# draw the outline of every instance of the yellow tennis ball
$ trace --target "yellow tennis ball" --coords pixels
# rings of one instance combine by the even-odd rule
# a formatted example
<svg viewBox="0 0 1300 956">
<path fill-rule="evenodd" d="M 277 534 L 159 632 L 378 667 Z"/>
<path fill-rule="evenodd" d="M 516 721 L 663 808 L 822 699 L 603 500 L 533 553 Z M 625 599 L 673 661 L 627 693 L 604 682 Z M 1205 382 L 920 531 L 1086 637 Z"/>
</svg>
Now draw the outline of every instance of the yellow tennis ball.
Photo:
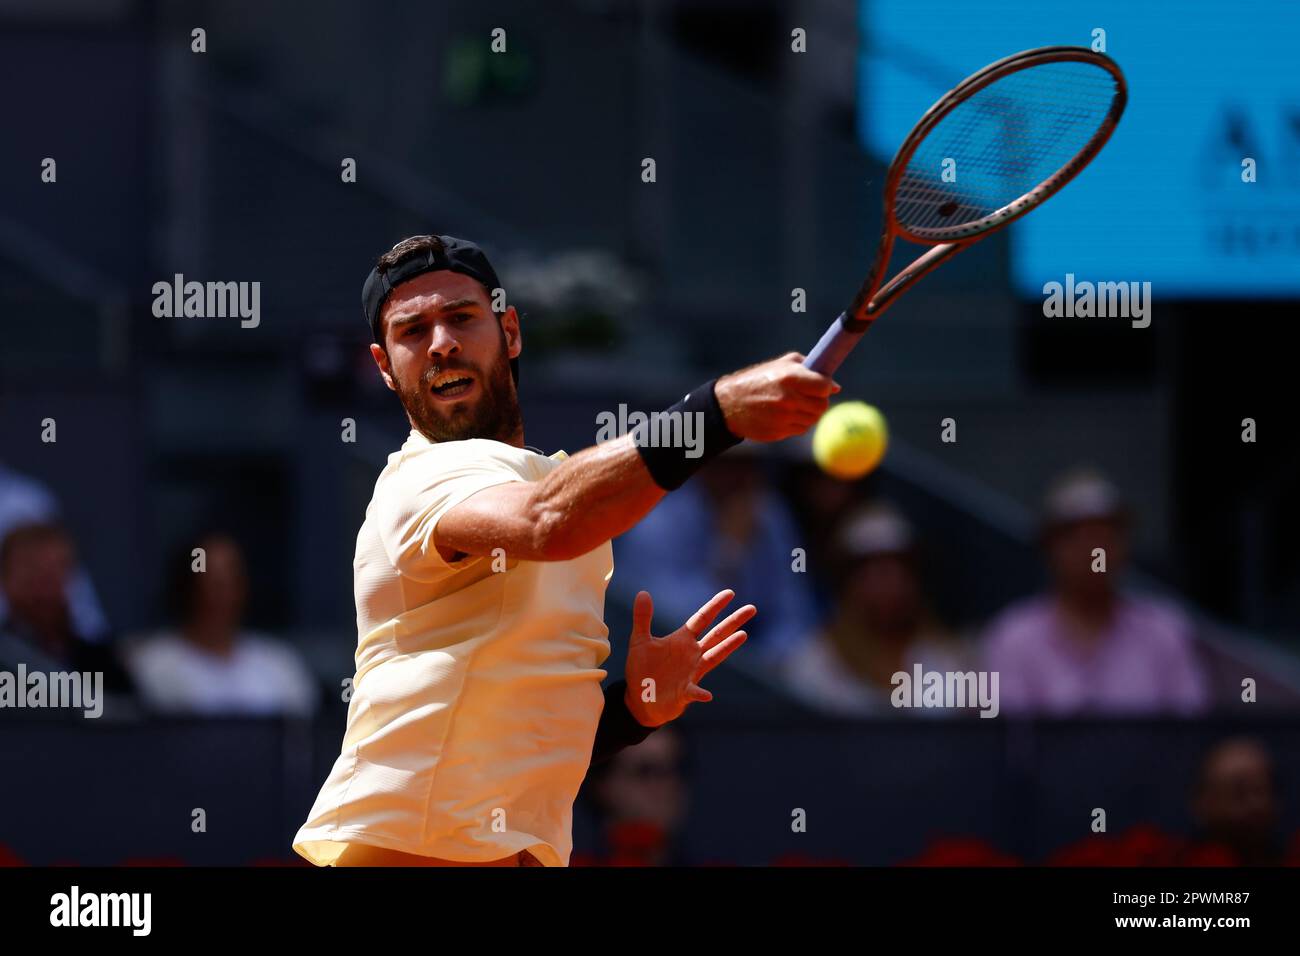
<svg viewBox="0 0 1300 956">
<path fill-rule="evenodd" d="M 884 418 L 877 408 L 860 401 L 849 401 L 832 406 L 822 417 L 815 428 L 812 443 L 813 457 L 819 466 L 830 475 L 845 480 L 860 478 L 875 468 L 883 457 L 888 443 L 888 429 Z"/>
</svg>

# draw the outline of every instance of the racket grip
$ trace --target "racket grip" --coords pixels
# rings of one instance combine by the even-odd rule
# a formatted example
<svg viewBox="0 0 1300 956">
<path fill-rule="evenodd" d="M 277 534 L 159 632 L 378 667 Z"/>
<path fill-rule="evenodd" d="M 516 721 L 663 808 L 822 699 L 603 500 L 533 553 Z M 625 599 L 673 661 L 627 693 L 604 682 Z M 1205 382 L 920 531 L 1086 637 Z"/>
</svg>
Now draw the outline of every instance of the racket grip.
<svg viewBox="0 0 1300 956">
<path fill-rule="evenodd" d="M 804 359 L 803 365 L 821 374 L 832 375 L 865 333 L 865 328 L 859 332 L 850 332 L 846 326 L 846 315 L 842 314 L 833 322 L 810 353 Z"/>
</svg>

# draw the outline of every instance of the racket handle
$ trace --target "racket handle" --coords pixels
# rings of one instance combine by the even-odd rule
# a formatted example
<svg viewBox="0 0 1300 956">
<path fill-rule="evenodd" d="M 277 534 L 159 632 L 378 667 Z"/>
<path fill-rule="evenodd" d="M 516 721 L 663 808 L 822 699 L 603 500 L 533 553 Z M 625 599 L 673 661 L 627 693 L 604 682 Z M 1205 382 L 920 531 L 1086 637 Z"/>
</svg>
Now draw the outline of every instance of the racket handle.
<svg viewBox="0 0 1300 956">
<path fill-rule="evenodd" d="M 842 363 L 861 338 L 865 331 L 853 332 L 848 329 L 846 314 L 842 314 L 833 322 L 803 362 L 804 366 L 824 375 L 832 375 Z"/>
</svg>

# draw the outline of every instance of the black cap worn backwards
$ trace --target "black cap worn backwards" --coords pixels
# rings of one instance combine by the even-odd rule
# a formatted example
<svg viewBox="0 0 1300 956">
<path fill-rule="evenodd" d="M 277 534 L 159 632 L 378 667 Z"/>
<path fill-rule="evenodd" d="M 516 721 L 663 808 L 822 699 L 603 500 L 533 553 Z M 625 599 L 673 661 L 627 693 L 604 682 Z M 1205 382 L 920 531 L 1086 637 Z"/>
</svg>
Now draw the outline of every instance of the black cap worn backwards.
<svg viewBox="0 0 1300 956">
<path fill-rule="evenodd" d="M 373 268 L 364 284 L 362 296 L 364 317 L 371 329 L 375 342 L 382 345 L 380 316 L 383 304 L 396 285 L 425 273 L 440 271 L 452 271 L 471 277 L 484 286 L 491 300 L 495 289 L 501 288 L 501 283 L 483 251 L 473 242 L 445 235 L 409 238 L 426 238 L 432 240 L 431 247 L 411 254 L 383 272 Z M 511 365 L 513 379 L 518 382 L 518 358 L 512 358 Z"/>
</svg>

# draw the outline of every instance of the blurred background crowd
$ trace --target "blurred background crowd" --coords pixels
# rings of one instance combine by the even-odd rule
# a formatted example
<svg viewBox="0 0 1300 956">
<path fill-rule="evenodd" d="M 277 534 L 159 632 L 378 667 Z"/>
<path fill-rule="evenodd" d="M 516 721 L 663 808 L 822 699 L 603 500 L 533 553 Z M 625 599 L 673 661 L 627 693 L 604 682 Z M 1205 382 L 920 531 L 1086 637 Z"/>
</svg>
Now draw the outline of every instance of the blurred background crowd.
<svg viewBox="0 0 1300 956">
<path fill-rule="evenodd" d="M 983 670 L 1000 674 L 1000 707 L 1009 713 L 1048 717 L 1169 715 L 1196 717 L 1252 699 L 1240 682 L 1259 680 L 1245 660 L 1211 658 L 1202 652 L 1192 620 L 1172 598 L 1154 598 L 1123 586 L 1130 517 L 1115 487 L 1097 472 L 1070 473 L 1053 487 L 1044 504 L 1040 536 L 1047 587 L 1017 599 L 971 634 L 944 621 L 927 587 L 922 546 L 908 517 L 884 499 L 858 503 L 858 488 L 836 489 L 808 465 L 786 463 L 807 484 L 824 484 L 827 492 L 802 499 L 823 506 L 800 515 L 766 477 L 760 454 L 747 445 L 707 468 L 694 483 L 665 499 L 643 522 L 616 542 L 617 573 L 610 595 L 616 617 L 642 588 L 657 596 L 660 619 L 680 623 L 725 587 L 761 607 L 743 669 L 814 710 L 846 718 L 889 715 L 898 672 Z M 7 471 L 0 486 L 0 664 L 57 670 L 103 670 L 111 692 L 151 714 L 314 715 L 327 691 L 292 639 L 261 632 L 246 623 L 250 583 L 243 547 L 226 531 L 206 530 L 183 541 L 161 578 L 157 629 L 125 635 L 112 629 L 54 498 L 38 482 Z M 1261 676 L 1274 703 L 1296 704 L 1300 695 Z M 956 716 L 962 711 L 942 707 L 926 714 Z M 619 664 L 617 629 L 609 667 Z M 1098 548 L 1105 554 L 1105 571 L 1096 570 Z"/>
<path fill-rule="evenodd" d="M 521 396 L 529 444 L 572 452 L 595 441 L 597 414 L 621 404 L 652 411 L 704 378 L 812 342 L 857 282 L 878 230 L 878 182 L 890 155 L 872 147 L 873 101 L 929 101 L 981 63 L 1025 46 L 1087 41 L 1029 3 L 1002 3 L 1001 34 L 976 32 L 961 51 L 925 49 L 901 3 L 576 0 L 562 3 L 400 4 L 380 21 L 359 4 L 216 2 L 195 13 L 161 3 L 56 1 L 3 14 L 0 55 L 12 77 L 46 76 L 36 95 L 14 81 L 0 95 L 24 146 L 0 157 L 8 200 L 0 229 L 0 666 L 102 671 L 110 698 L 103 720 L 0 709 L 0 749 L 27 772 L 0 796 L 0 862 L 293 862 L 287 843 L 338 748 L 355 645 L 351 551 L 375 477 L 407 426 L 371 366 L 356 296 L 372 260 L 405 234 L 445 231 L 482 242 L 524 318 Z M 1269 293 L 1202 287 L 1207 267 L 1157 286 L 1154 325 L 1050 323 L 1019 276 L 1033 267 L 1015 234 L 992 239 L 908 296 L 840 375 L 844 395 L 878 405 L 891 423 L 891 449 L 878 473 L 849 484 L 819 472 L 804 441 L 733 449 L 616 542 L 607 671 L 620 676 L 634 593 L 650 590 L 664 631 L 725 586 L 759 607 L 748 646 L 709 679 L 717 699 L 592 772 L 577 809 L 575 864 L 1300 863 L 1299 457 L 1280 413 L 1292 358 L 1282 346 L 1282 321 L 1300 294 L 1283 280 L 1285 254 L 1259 238 L 1220 251 Z M 148 290 L 177 273 L 200 280 L 262 282 L 263 321 L 154 318 Z M 999 717 L 982 721 L 974 709 L 893 707 L 894 674 L 915 668 L 999 674 Z M 1282 149 L 1238 90 L 1207 91 L 1228 145 L 1185 152 L 1204 177 L 1242 150 Z M 1160 26 L 1119 4 L 1100 4 L 1119 61 L 1158 89 Z M 1245 212 L 1224 201 L 1184 227 L 1208 233 Z M 188 826 L 194 806 L 220 821 L 206 840 Z M 1300 216 L 1300 188 L 1270 206 Z M 507 53 L 487 52 L 493 28 L 507 29 Z M 792 27 L 805 29 L 809 54 L 791 54 Z M 57 183 L 40 182 L 42 158 L 58 159 Z M 642 182 L 642 157 L 657 158 L 658 181 Z M 806 290 L 808 312 L 791 312 L 791 289 Z M 1241 442 L 1244 418 L 1259 422 L 1259 440 Z M 793 808 L 808 810 L 808 832 L 791 829 Z M 356 159 L 357 182 L 340 179 L 343 158 Z M 1110 815 L 1106 833 L 1091 832 L 1096 807 Z M 1125 125 L 1111 150 L 1123 174 Z M 1208 24 L 1223 11 L 1194 3 Z"/>
</svg>

